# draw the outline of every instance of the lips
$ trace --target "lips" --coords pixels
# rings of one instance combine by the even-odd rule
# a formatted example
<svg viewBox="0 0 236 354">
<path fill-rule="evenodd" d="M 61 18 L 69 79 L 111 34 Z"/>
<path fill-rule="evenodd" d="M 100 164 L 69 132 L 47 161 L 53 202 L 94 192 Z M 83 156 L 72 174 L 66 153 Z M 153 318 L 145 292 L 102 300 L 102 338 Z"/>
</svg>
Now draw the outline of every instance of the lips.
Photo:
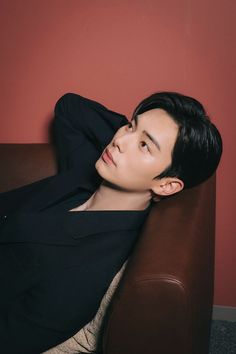
<svg viewBox="0 0 236 354">
<path fill-rule="evenodd" d="M 107 163 L 114 163 L 112 164 L 116 165 L 113 159 L 112 154 L 108 151 L 110 150 L 106 149 L 105 150 L 102 156 L 103 160 Z"/>
</svg>

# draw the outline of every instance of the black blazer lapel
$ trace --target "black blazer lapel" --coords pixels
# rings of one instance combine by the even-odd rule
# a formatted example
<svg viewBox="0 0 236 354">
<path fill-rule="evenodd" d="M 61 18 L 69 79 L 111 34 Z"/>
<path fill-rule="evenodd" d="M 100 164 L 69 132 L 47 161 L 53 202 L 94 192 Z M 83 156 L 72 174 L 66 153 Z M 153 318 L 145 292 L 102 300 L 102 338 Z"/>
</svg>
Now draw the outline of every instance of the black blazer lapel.
<svg viewBox="0 0 236 354">
<path fill-rule="evenodd" d="M 91 211 L 69 212 L 62 212 L 56 213 L 51 211 L 32 213 L 28 212 L 24 213 L 19 213 L 6 219 L 1 234 L 0 243 L 22 243 L 26 242 L 56 245 L 77 245 L 80 240 L 96 234 L 109 233 L 125 230 L 138 230 L 142 225 L 150 209 L 150 207 L 143 211 Z"/>
<path fill-rule="evenodd" d="M 84 175 L 76 168 L 67 171 L 59 174 L 48 179 L 44 186 L 33 195 L 32 194 L 30 199 L 24 203 L 20 209 L 20 211 L 39 211 L 44 209 L 58 202 L 63 199 L 67 196 L 80 190 L 80 191 L 88 194 L 88 197 L 95 191 L 101 181 L 100 177 L 95 175 L 91 180 L 85 180 Z"/>
</svg>

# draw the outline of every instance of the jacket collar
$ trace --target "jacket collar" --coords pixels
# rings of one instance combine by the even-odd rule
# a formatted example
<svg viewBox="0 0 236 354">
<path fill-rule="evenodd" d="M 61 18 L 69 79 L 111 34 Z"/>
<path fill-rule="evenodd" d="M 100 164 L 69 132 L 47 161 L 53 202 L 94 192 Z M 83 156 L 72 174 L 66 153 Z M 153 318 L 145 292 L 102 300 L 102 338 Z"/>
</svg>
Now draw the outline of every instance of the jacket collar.
<svg viewBox="0 0 236 354">
<path fill-rule="evenodd" d="M 131 230 L 139 229 L 143 223 L 148 213 L 150 208 L 148 207 L 147 209 L 140 211 L 131 210 L 109 211 L 83 211 L 78 213 L 78 215 L 67 215 L 66 225 L 67 231 L 71 236 L 74 240 L 93 234 L 110 232 L 114 231 Z M 70 214 L 77 214 L 77 213 L 71 212 Z"/>
<path fill-rule="evenodd" d="M 55 203 L 65 198 L 70 194 L 76 192 L 76 191 L 86 195 L 88 200 L 90 195 L 94 192 L 101 182 L 101 178 L 96 172 L 89 178 L 85 178 L 79 169 L 75 168 L 64 172 L 54 176 L 45 179 L 44 183 L 40 183 L 39 188 L 37 188 L 33 198 L 31 197 L 28 201 L 24 202 L 20 210 L 23 211 L 38 211 L 42 210 Z"/>
<path fill-rule="evenodd" d="M 4 228 L 0 239 L 0 243 L 22 243 L 26 242 L 47 244 L 70 245 L 77 245 L 78 241 L 82 238 L 97 234 L 128 230 L 139 230 L 144 222 L 150 210 L 151 204 L 147 209 L 140 211 L 129 210 L 121 211 L 86 211 L 58 213 L 46 211 L 39 213 L 18 213 L 17 215 L 9 217 Z"/>
</svg>

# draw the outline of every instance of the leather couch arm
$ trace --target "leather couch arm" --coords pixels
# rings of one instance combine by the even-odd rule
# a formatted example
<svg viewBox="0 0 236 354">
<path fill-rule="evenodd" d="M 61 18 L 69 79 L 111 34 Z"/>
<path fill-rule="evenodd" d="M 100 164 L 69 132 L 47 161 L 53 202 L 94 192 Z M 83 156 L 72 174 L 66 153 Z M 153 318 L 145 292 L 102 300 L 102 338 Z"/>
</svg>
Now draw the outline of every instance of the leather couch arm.
<svg viewBox="0 0 236 354">
<path fill-rule="evenodd" d="M 184 191 L 177 195 L 158 203 L 152 210 L 142 232 L 119 288 L 115 295 L 104 339 L 104 354 L 208 354 L 213 292 L 215 201 L 215 177 L 197 187 Z"/>
</svg>

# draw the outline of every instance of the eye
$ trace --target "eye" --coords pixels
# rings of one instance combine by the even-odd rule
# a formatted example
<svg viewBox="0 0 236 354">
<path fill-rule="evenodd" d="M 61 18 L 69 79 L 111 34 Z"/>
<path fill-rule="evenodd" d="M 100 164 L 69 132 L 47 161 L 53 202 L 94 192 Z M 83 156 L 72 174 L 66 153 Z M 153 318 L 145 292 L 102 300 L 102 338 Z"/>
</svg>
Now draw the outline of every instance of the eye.
<svg viewBox="0 0 236 354">
<path fill-rule="evenodd" d="M 150 152 L 149 146 L 148 145 L 145 141 L 141 141 L 140 144 L 142 150 L 145 150 Z"/>
<path fill-rule="evenodd" d="M 133 127 L 132 123 L 129 122 L 126 126 L 126 130 L 129 131 L 133 131 Z"/>
</svg>

